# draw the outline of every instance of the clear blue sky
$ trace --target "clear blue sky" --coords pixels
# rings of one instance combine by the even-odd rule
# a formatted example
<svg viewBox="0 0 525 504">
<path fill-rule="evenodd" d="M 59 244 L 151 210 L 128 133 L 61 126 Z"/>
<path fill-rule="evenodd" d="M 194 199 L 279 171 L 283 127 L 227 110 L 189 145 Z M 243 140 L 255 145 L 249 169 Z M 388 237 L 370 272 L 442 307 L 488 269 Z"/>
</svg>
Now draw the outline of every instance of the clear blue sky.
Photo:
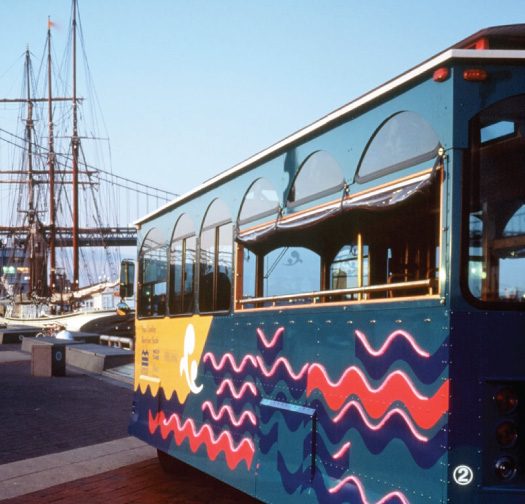
<svg viewBox="0 0 525 504">
<path fill-rule="evenodd" d="M 95 87 L 111 142 L 112 170 L 117 174 L 178 193 L 183 193 L 383 83 L 480 29 L 490 26 L 525 22 L 525 0 L 442 0 L 438 2 L 413 0 L 80 0 L 79 7 L 86 51 Z M 71 0 L 0 0 L 0 97 L 17 97 L 20 91 L 12 85 L 27 44 L 38 60 L 43 54 L 48 16 L 59 26 L 52 31 L 55 50 L 60 55 L 67 41 L 71 7 Z M 0 129 L 4 110 L 0 104 Z"/>
</svg>

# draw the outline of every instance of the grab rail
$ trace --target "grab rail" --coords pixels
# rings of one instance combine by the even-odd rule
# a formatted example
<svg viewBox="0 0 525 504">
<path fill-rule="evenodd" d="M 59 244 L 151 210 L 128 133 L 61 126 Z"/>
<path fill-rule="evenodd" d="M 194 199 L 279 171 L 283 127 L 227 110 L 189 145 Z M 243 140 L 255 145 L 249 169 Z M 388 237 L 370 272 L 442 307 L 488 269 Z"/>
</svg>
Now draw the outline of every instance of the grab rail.
<svg viewBox="0 0 525 504">
<path fill-rule="evenodd" d="M 297 299 L 311 298 L 315 304 L 318 298 L 323 298 L 329 296 L 336 296 L 354 294 L 364 294 L 376 292 L 386 291 L 414 289 L 425 287 L 429 289 L 429 294 L 432 294 L 432 288 L 436 281 L 435 277 L 423 280 L 412 281 L 401 283 L 381 284 L 377 285 L 343 289 L 324 290 L 293 294 L 246 298 L 237 300 L 240 305 L 250 304 L 273 303 L 274 306 L 277 301 L 291 301 Z"/>
</svg>

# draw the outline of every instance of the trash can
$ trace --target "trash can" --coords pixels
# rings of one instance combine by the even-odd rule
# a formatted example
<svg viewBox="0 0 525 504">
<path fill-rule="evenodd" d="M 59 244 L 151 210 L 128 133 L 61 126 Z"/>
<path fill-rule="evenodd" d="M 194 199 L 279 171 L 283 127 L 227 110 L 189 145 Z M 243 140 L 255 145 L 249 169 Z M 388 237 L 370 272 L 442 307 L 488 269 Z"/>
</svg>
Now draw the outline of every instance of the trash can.
<svg viewBox="0 0 525 504">
<path fill-rule="evenodd" d="M 66 360 L 65 356 L 66 348 L 65 344 L 34 344 L 31 349 L 32 356 L 31 367 L 31 372 L 32 376 L 44 377 L 59 376 L 65 376 Z"/>
</svg>

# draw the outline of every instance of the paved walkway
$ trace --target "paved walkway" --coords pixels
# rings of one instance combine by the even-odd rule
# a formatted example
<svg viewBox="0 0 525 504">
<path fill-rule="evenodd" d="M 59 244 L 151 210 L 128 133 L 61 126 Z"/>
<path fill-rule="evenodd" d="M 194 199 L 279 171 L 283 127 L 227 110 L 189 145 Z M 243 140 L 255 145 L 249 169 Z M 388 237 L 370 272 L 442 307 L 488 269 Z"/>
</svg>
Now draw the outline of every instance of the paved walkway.
<svg viewBox="0 0 525 504">
<path fill-rule="evenodd" d="M 40 378 L 31 376 L 30 356 L 20 351 L 20 345 L 0 345 L 0 503 L 5 504 L 58 503 L 115 504 L 136 503 L 151 504 L 171 502 L 192 504 L 257 504 L 257 501 L 206 475 L 183 464 L 176 476 L 166 475 L 158 465 L 155 449 L 127 435 L 127 424 L 132 404 L 132 388 L 129 384 L 105 377 L 91 375 L 68 367 L 65 377 Z"/>
<path fill-rule="evenodd" d="M 65 377 L 31 377 L 31 363 L 29 354 L 19 351 L 20 345 L 0 345 L 0 464 L 3 464 L 106 442 L 128 437 L 127 425 L 131 410 L 133 391 L 131 385 L 78 371 L 68 368 Z"/>
<path fill-rule="evenodd" d="M 41 490 L 61 484 L 77 480 L 80 476 L 85 477 L 96 475 L 142 461 L 155 459 L 156 451 L 151 447 L 132 437 L 108 442 L 49 455 L 22 460 L 0 466 L 0 499 L 11 498 Z"/>
<path fill-rule="evenodd" d="M 106 471 L 94 476 L 78 479 L 68 483 L 56 485 L 42 490 L 6 500 L 0 500 L 1 504 L 60 504 L 163 504 L 167 503 L 188 504 L 260 504 L 260 502 L 196 470 L 190 468 L 180 474 L 173 476 L 165 475 L 155 458 L 114 470 Z"/>
</svg>

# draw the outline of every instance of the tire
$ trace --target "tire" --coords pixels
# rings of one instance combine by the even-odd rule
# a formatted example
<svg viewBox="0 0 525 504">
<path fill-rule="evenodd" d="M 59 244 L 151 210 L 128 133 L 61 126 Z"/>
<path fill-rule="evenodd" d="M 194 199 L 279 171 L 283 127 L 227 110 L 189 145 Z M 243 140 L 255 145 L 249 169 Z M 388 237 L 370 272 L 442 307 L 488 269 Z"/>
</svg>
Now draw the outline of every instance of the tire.
<svg viewBox="0 0 525 504">
<path fill-rule="evenodd" d="M 162 469 L 166 474 L 175 475 L 179 475 L 187 473 L 189 466 L 183 462 L 173 457 L 165 452 L 161 450 L 157 449 L 157 455 L 160 465 Z"/>
</svg>

